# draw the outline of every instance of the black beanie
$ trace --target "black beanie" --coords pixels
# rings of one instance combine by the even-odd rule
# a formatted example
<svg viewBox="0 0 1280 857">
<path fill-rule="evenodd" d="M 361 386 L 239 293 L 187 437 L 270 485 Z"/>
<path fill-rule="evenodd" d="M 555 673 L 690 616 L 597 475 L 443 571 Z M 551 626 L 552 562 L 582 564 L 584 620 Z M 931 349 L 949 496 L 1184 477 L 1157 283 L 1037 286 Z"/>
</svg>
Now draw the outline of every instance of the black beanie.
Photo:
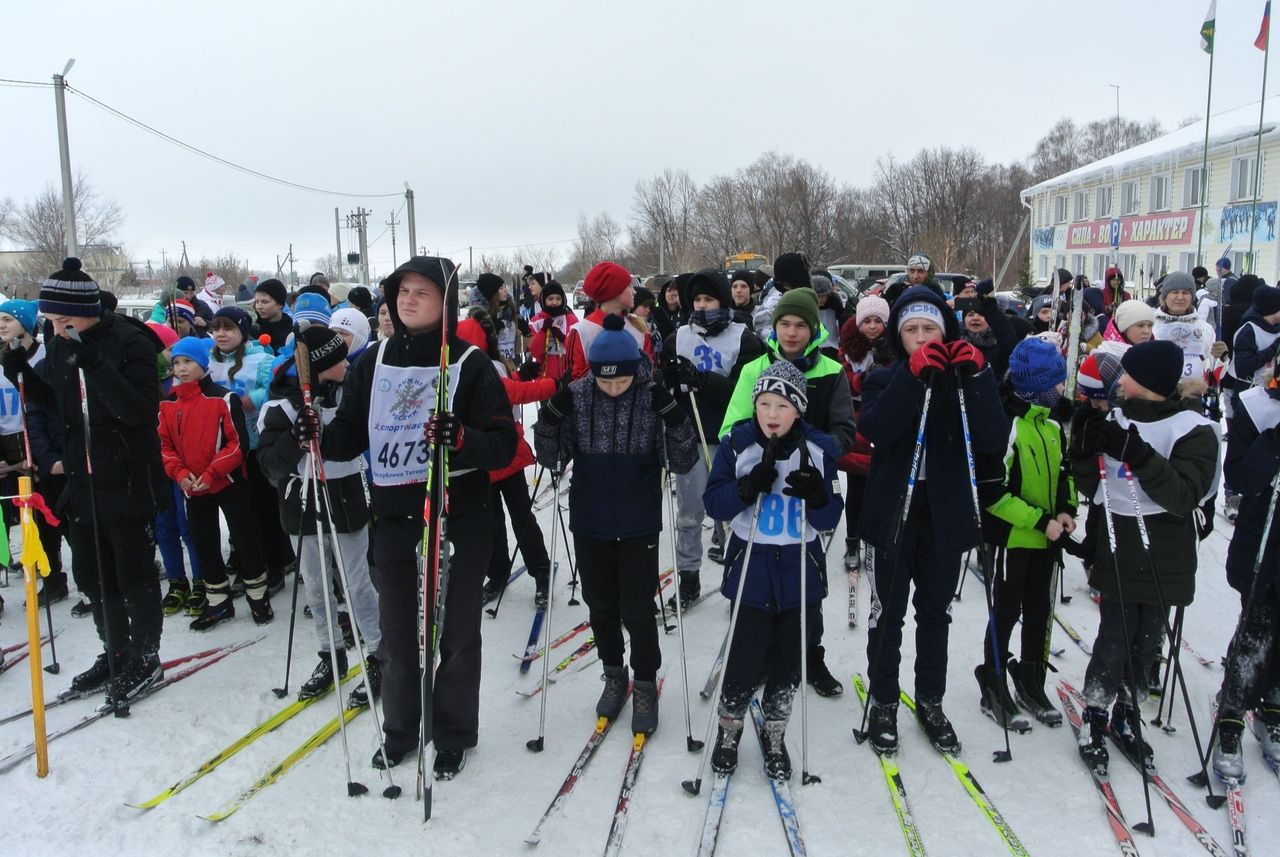
<svg viewBox="0 0 1280 857">
<path fill-rule="evenodd" d="M 345 341 L 337 331 L 319 324 L 310 324 L 301 334 L 303 344 L 307 347 L 311 376 L 309 380 L 313 382 L 318 374 L 344 360 L 347 355 L 347 347 Z"/>
<path fill-rule="evenodd" d="M 286 288 L 280 279 L 270 278 L 260 282 L 255 289 L 255 293 L 262 292 L 266 294 L 273 300 L 282 306 L 286 304 L 288 297 Z"/>
<path fill-rule="evenodd" d="M 802 254 L 793 252 L 780 255 L 774 262 L 772 277 L 775 283 L 787 288 L 798 288 L 810 286 L 810 275 L 808 263 Z"/>
<path fill-rule="evenodd" d="M 1057 280 L 1059 285 L 1067 285 L 1071 283 L 1073 278 L 1071 273 L 1066 268 L 1059 268 L 1056 272 Z"/>
<path fill-rule="evenodd" d="M 1256 312 L 1264 317 L 1280 312 L 1280 288 L 1268 286 L 1264 284 L 1255 289 L 1252 295 L 1252 305 Z"/>
<path fill-rule="evenodd" d="M 373 302 L 372 294 L 366 286 L 356 286 L 349 291 L 347 297 L 347 301 L 354 307 L 368 314 L 372 308 Z"/>
<path fill-rule="evenodd" d="M 563 287 L 558 281 L 552 280 L 546 284 L 541 293 L 540 298 L 545 307 L 546 297 L 553 295 L 559 295 L 562 300 L 562 305 L 565 305 L 566 295 Z"/>
<path fill-rule="evenodd" d="M 647 306 L 653 307 L 656 303 L 656 299 L 652 291 L 646 288 L 642 286 L 634 288 L 635 296 L 634 307 Z"/>
<path fill-rule="evenodd" d="M 500 276 L 489 272 L 486 272 L 479 275 L 477 279 L 477 288 L 486 301 L 491 302 L 505 282 Z"/>
<path fill-rule="evenodd" d="M 1131 347 L 1121 358 L 1121 366 L 1138 384 L 1156 394 L 1167 398 L 1173 395 L 1182 376 L 1184 367 L 1184 357 L 1182 349 L 1170 340 L 1151 340 Z"/>
<path fill-rule="evenodd" d="M 68 257 L 64 261 L 61 269 L 49 275 L 42 285 L 39 294 L 39 310 L 45 316 L 56 315 L 96 318 L 100 316 L 102 310 L 98 286 L 91 276 L 83 271 L 81 260 L 74 257 Z"/>
</svg>

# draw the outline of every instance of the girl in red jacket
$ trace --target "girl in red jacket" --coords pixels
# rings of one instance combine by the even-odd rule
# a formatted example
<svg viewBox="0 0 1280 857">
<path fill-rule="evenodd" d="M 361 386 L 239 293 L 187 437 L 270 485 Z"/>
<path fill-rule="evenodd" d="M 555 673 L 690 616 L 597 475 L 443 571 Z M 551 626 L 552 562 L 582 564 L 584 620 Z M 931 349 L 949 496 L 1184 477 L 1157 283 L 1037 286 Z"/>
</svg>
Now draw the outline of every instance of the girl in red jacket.
<svg viewBox="0 0 1280 857">
<path fill-rule="evenodd" d="M 174 382 L 171 394 L 159 404 L 159 431 L 163 463 L 167 475 L 176 482 L 186 498 L 187 517 L 205 585 L 207 604 L 190 626 L 194 630 L 206 630 L 235 615 L 221 549 L 219 510 L 227 521 L 231 543 L 239 558 L 245 580 L 246 596 L 254 622 L 264 625 L 274 617 L 267 593 L 267 575 L 248 492 L 245 458 L 248 447 L 247 430 L 239 397 L 208 379 L 209 342 L 186 336 L 171 347 Z"/>
<path fill-rule="evenodd" d="M 568 370 L 568 361 L 566 351 L 566 340 L 571 329 L 579 320 L 568 306 L 563 288 L 558 282 L 551 281 L 544 287 L 541 297 L 542 311 L 529 320 L 531 336 L 529 347 L 532 356 L 542 367 L 539 377 L 555 380 L 561 378 Z"/>
<path fill-rule="evenodd" d="M 472 317 L 458 323 L 457 336 L 486 353 L 493 362 L 515 412 L 517 443 L 514 459 L 505 467 L 488 473 L 492 489 L 491 506 L 494 520 L 493 529 L 494 543 L 484 587 L 485 601 L 497 598 L 509 575 L 510 552 L 508 547 L 506 523 L 502 508 L 504 501 L 510 516 L 518 547 L 529 574 L 535 580 L 535 606 L 546 606 L 549 593 L 551 563 L 540 528 L 534 515 L 524 469 L 535 463 L 533 452 L 524 437 L 519 415 L 520 405 L 548 400 L 558 390 L 555 377 L 550 376 L 530 381 L 523 381 L 509 377 L 500 357 L 496 332 L 488 315 L 475 310 Z M 544 301 L 551 287 L 550 283 L 543 292 Z"/>
</svg>

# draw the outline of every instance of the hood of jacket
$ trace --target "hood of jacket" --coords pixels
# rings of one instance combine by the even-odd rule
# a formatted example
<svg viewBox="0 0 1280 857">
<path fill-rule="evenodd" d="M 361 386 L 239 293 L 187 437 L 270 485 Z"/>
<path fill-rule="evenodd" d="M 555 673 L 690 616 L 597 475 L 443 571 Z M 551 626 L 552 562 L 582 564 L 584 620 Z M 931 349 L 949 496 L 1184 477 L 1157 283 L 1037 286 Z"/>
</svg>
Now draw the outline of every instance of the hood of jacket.
<svg viewBox="0 0 1280 857">
<path fill-rule="evenodd" d="M 897 333 L 899 316 L 906 306 L 918 302 L 926 302 L 938 308 L 944 320 L 944 341 L 953 341 L 959 334 L 959 328 L 954 312 L 944 299 L 926 284 L 909 288 L 902 292 L 892 306 L 885 336 L 891 337 L 890 341 L 896 354 L 900 360 L 908 360 L 908 355 Z"/>
<path fill-rule="evenodd" d="M 407 330 L 398 314 L 397 299 L 402 280 L 406 274 L 415 273 L 427 278 L 444 290 L 446 300 L 444 319 L 445 324 L 451 327 L 455 326 L 458 318 L 457 271 L 451 260 L 442 257 L 422 256 L 413 256 L 397 268 L 382 284 L 383 293 L 395 331 L 403 334 Z"/>
<path fill-rule="evenodd" d="M 729 280 L 720 270 L 710 267 L 699 270 L 690 276 L 684 286 L 681 294 L 682 308 L 687 300 L 689 312 L 692 312 L 692 297 L 694 286 L 705 283 L 709 285 L 719 300 L 721 308 L 726 310 L 732 308 L 732 299 Z M 672 284 L 666 284 L 665 289 Z"/>
</svg>

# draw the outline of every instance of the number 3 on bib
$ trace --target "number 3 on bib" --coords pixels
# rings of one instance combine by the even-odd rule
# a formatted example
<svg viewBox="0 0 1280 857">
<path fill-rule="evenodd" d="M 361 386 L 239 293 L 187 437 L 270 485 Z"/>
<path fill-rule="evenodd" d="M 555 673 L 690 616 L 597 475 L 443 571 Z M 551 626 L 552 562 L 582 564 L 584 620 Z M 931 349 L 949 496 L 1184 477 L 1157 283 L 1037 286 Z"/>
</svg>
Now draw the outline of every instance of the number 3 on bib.
<svg viewBox="0 0 1280 857">
<path fill-rule="evenodd" d="M 710 371 L 714 369 L 718 370 L 722 369 L 722 354 L 704 343 L 695 347 L 693 352 L 698 361 L 698 368 L 702 371 Z"/>
<path fill-rule="evenodd" d="M 790 538 L 799 540 L 802 536 L 801 503 L 799 499 L 775 493 L 771 493 L 762 497 L 758 526 L 761 533 L 766 536 L 775 537 L 785 535 Z"/>
</svg>

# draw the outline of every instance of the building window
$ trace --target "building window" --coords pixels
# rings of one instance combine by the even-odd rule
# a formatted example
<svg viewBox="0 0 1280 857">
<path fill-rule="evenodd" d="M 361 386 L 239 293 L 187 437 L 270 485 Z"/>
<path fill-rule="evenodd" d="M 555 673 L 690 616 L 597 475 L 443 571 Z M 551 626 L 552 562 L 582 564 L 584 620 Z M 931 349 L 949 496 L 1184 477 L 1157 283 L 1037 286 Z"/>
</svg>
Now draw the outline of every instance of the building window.
<svg viewBox="0 0 1280 857">
<path fill-rule="evenodd" d="M 1088 191 L 1076 191 L 1074 195 L 1073 218 L 1076 221 L 1082 221 L 1088 219 Z"/>
<path fill-rule="evenodd" d="M 1229 254 L 1232 262 L 1232 273 L 1237 276 L 1241 275 L 1242 273 L 1246 272 L 1245 262 L 1248 255 L 1247 251 L 1234 251 Z"/>
<path fill-rule="evenodd" d="M 1101 285 L 1103 280 L 1108 261 L 1106 256 L 1099 254 L 1094 254 L 1093 259 L 1093 264 L 1092 279 L 1095 285 Z"/>
<path fill-rule="evenodd" d="M 1062 253 L 1054 256 L 1053 267 L 1055 270 L 1065 268 L 1066 264 L 1066 257 Z"/>
<path fill-rule="evenodd" d="M 1043 225 L 1046 223 L 1044 207 L 1045 197 L 1039 197 L 1036 201 L 1036 209 L 1035 220 L 1038 225 Z"/>
<path fill-rule="evenodd" d="M 1097 188 L 1095 199 L 1095 208 L 1097 217 L 1108 217 L 1111 215 L 1112 203 L 1112 186 L 1106 186 Z"/>
<path fill-rule="evenodd" d="M 1121 215 L 1130 215 L 1138 213 L 1140 206 L 1140 179 L 1136 179 L 1125 182 L 1122 186 Z"/>
<path fill-rule="evenodd" d="M 1044 279 L 1048 277 L 1048 257 L 1044 255 L 1038 257 L 1038 279 Z"/>
<path fill-rule="evenodd" d="M 1169 173 L 1152 176 L 1150 191 L 1151 196 L 1149 211 L 1164 211 L 1170 208 L 1172 177 Z"/>
<path fill-rule="evenodd" d="M 1121 253 L 1119 256 L 1119 265 L 1126 282 L 1133 281 L 1135 278 L 1137 263 L 1137 255 L 1132 253 Z"/>
<path fill-rule="evenodd" d="M 1152 282 L 1164 276 L 1168 273 L 1168 254 L 1164 253 L 1147 253 L 1146 269 L 1147 281 Z"/>
<path fill-rule="evenodd" d="M 1054 199 L 1054 222 L 1058 224 L 1065 223 L 1068 218 L 1068 199 L 1065 194 L 1059 196 Z"/>
<path fill-rule="evenodd" d="M 1183 185 L 1183 208 L 1198 207 L 1202 202 L 1201 189 L 1202 178 L 1204 173 L 1201 167 L 1195 167 L 1184 170 Z"/>
<path fill-rule="evenodd" d="M 1072 273 L 1078 275 L 1086 273 L 1087 259 L 1086 254 L 1073 254 L 1071 258 L 1071 264 L 1070 269 Z"/>
<path fill-rule="evenodd" d="M 1254 180 L 1256 157 L 1252 155 L 1234 158 L 1232 162 L 1232 169 L 1230 195 L 1230 201 L 1249 200 L 1254 198 Z"/>
</svg>

